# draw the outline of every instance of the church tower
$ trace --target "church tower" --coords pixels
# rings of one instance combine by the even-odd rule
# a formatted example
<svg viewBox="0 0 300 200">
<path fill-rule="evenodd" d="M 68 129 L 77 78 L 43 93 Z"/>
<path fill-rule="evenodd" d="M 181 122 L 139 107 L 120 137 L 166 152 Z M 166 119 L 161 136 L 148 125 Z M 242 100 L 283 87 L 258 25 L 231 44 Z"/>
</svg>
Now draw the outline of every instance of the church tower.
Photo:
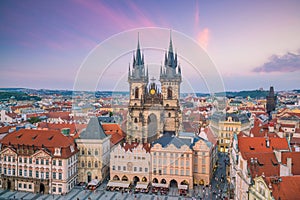
<svg viewBox="0 0 300 200">
<path fill-rule="evenodd" d="M 161 88 L 163 99 L 163 104 L 165 111 L 165 124 L 164 131 L 169 131 L 173 132 L 178 133 L 181 122 L 181 114 L 179 101 L 180 99 L 180 85 L 182 81 L 181 72 L 181 68 L 177 61 L 177 53 L 174 53 L 173 48 L 171 34 L 170 36 L 170 40 L 168 52 L 165 53 L 164 66 L 161 66 L 160 72 L 160 76 Z"/>
<path fill-rule="evenodd" d="M 179 102 L 180 93 L 181 73 L 180 67 L 177 63 L 177 54 L 173 54 L 172 40 L 170 37 L 170 44 L 168 54 L 165 55 L 165 64 L 163 69 L 161 66 L 160 80 L 161 84 L 158 84 L 153 77 L 149 82 L 148 69 L 145 71 L 144 60 L 144 56 L 141 52 L 139 38 L 136 53 L 133 57 L 132 70 L 129 65 L 128 79 L 130 90 L 130 94 L 127 119 L 127 140 L 131 141 L 148 142 L 152 142 L 166 132 L 171 132 L 173 135 L 178 133 L 181 121 L 181 114 Z"/>
<path fill-rule="evenodd" d="M 145 70 L 144 61 L 144 54 L 141 53 L 139 38 L 138 36 L 138 43 L 136 53 L 136 55 L 133 54 L 132 71 L 129 64 L 128 78 L 129 86 L 129 101 L 127 121 L 127 139 L 141 139 L 145 136 L 143 134 L 144 130 L 143 109 L 143 104 L 142 100 L 146 90 L 149 79 L 148 76 L 148 71 Z"/>
</svg>

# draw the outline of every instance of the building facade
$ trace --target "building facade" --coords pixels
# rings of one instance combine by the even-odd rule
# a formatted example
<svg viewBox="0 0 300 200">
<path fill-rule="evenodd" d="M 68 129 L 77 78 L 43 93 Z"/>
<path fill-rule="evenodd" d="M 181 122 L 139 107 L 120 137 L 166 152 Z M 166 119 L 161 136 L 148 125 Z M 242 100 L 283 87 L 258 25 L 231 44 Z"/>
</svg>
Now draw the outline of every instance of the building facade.
<svg viewBox="0 0 300 200">
<path fill-rule="evenodd" d="M 78 165 L 78 182 L 89 182 L 95 179 L 101 181 L 107 177 L 109 172 L 110 145 L 110 141 L 111 135 L 107 135 L 104 131 L 102 126 L 98 118 L 94 117 L 90 119 L 90 120 L 86 129 L 80 135 L 76 140 L 77 145 L 79 150 Z"/>
<path fill-rule="evenodd" d="M 148 69 L 145 68 L 144 56 L 141 52 L 139 40 L 136 53 L 133 57 L 132 71 L 129 66 L 128 78 L 130 95 L 127 120 L 127 139 L 145 142 L 152 142 L 166 131 L 172 132 L 177 135 L 181 122 L 181 114 L 179 101 L 181 78 L 181 69 L 177 62 L 177 55 L 173 51 L 172 40 L 170 39 L 169 49 L 165 56 L 164 66 L 161 66 L 160 73 L 160 84 L 156 83 L 154 78 L 149 81 Z"/>
<path fill-rule="evenodd" d="M 124 143 L 123 146 L 119 145 L 111 151 L 110 164 L 111 168 L 110 169 L 110 176 L 112 181 L 129 181 L 133 183 L 141 182 L 146 183 L 150 183 L 150 144 L 146 143 L 142 144 L 136 143 Z"/>
<path fill-rule="evenodd" d="M 23 129 L 11 133 L 4 137 L 1 142 L 0 163 L 0 172 L 1 176 L 0 183 L 0 187 L 4 189 L 40 193 L 60 194 L 67 193 L 76 185 L 77 177 L 77 156 L 78 150 L 74 142 L 73 138 L 64 135 L 58 131 L 33 130 L 29 129 Z"/>
<path fill-rule="evenodd" d="M 241 130 L 242 131 L 246 132 L 250 130 L 250 123 L 249 119 L 245 114 L 225 113 L 217 112 L 219 113 L 214 113 L 211 117 L 210 123 L 210 127 L 214 134 L 218 139 L 218 150 L 221 152 L 228 152 L 232 139 L 234 134 L 238 134 Z"/>
<path fill-rule="evenodd" d="M 154 142 L 154 143 L 151 149 L 151 175 L 152 183 L 166 184 L 170 186 L 175 186 L 179 188 L 183 185 L 187 185 L 191 190 L 194 184 L 198 185 L 199 184 L 206 185 L 210 183 L 210 179 L 212 175 L 211 157 L 210 157 L 212 149 L 212 144 L 204 139 L 198 137 L 191 133 L 181 133 L 177 136 L 174 136 L 166 134 Z"/>
</svg>

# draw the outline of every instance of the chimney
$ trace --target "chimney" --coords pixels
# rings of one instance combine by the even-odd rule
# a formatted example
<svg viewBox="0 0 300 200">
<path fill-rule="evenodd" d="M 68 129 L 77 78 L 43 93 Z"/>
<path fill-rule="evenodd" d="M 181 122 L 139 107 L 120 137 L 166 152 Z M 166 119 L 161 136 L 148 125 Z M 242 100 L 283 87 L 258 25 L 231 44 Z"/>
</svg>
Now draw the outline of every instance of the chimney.
<svg viewBox="0 0 300 200">
<path fill-rule="evenodd" d="M 279 150 L 274 150 L 275 155 L 278 162 L 281 163 L 281 159 L 282 155 L 281 157 L 281 151 Z"/>
<path fill-rule="evenodd" d="M 292 177 L 292 158 L 287 158 L 287 166 L 289 170 L 289 173 Z"/>
<path fill-rule="evenodd" d="M 267 137 L 266 140 L 266 147 L 269 148 L 270 148 L 270 144 L 269 137 Z"/>
<path fill-rule="evenodd" d="M 269 133 L 274 133 L 274 128 L 275 130 L 274 125 L 274 123 L 272 121 L 270 124 L 269 122 L 268 130 L 269 128 Z"/>
</svg>

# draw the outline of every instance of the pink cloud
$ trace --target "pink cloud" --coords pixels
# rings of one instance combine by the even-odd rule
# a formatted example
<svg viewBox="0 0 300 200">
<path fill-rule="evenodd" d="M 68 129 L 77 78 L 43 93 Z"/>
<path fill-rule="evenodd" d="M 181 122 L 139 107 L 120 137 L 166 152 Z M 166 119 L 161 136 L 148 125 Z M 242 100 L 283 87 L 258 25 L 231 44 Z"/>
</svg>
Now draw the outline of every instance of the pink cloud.
<svg viewBox="0 0 300 200">
<path fill-rule="evenodd" d="M 205 49 L 207 49 L 210 37 L 210 30 L 208 28 L 204 28 L 202 31 L 198 32 L 197 37 L 197 42 Z"/>
<path fill-rule="evenodd" d="M 196 33 L 196 41 L 205 49 L 207 49 L 209 43 L 210 35 L 210 30 L 208 28 L 200 29 L 200 21 L 199 16 L 200 14 L 199 9 L 199 5 L 197 0 L 196 3 L 195 7 L 194 24 L 194 29 Z"/>
</svg>

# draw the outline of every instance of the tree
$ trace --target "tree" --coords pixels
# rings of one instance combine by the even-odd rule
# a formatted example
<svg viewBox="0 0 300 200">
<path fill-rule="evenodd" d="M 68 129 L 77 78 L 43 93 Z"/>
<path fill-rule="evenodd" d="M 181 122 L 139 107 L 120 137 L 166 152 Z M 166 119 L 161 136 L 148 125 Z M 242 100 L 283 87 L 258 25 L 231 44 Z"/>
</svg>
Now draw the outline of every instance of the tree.
<svg viewBox="0 0 300 200">
<path fill-rule="evenodd" d="M 38 117 L 32 117 L 27 120 L 27 121 L 32 124 L 40 122 L 42 120 Z"/>
</svg>

